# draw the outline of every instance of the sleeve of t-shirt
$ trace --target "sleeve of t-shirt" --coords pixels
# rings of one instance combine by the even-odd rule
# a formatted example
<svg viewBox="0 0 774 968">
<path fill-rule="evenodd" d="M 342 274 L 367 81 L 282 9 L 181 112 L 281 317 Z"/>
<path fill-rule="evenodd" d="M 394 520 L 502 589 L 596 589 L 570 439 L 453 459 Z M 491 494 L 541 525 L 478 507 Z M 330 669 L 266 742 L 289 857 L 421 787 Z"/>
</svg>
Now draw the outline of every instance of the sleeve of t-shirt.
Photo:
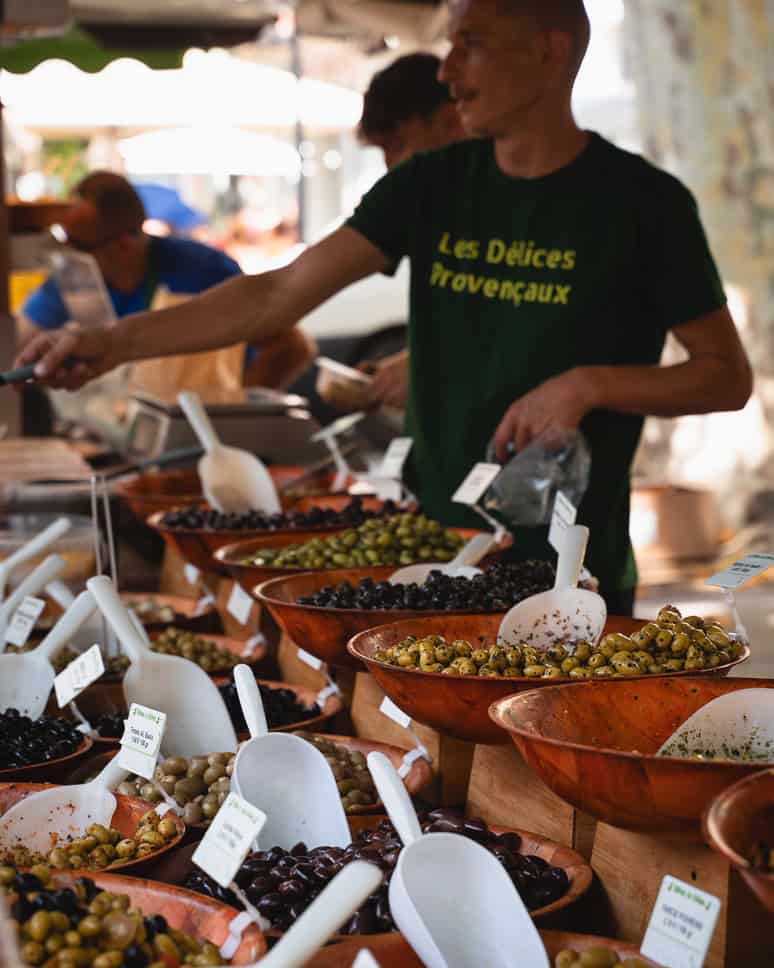
<svg viewBox="0 0 774 968">
<path fill-rule="evenodd" d="M 665 331 L 720 309 L 727 303 L 725 292 L 701 222 L 697 204 L 691 192 L 676 179 L 669 176 L 659 186 L 657 192 L 646 194 L 643 209 L 643 239 L 641 279 L 644 284 L 645 298 L 656 323 Z"/>
<path fill-rule="evenodd" d="M 408 253 L 413 215 L 417 206 L 421 160 L 416 156 L 386 173 L 364 196 L 351 216 L 345 224 L 361 234 L 380 250 L 391 263 L 385 274 L 393 275 L 402 257 Z"/>
<path fill-rule="evenodd" d="M 57 285 L 53 278 L 49 279 L 30 294 L 22 306 L 21 313 L 39 328 L 48 330 L 60 328 L 68 321 L 69 315 L 61 296 Z"/>
</svg>

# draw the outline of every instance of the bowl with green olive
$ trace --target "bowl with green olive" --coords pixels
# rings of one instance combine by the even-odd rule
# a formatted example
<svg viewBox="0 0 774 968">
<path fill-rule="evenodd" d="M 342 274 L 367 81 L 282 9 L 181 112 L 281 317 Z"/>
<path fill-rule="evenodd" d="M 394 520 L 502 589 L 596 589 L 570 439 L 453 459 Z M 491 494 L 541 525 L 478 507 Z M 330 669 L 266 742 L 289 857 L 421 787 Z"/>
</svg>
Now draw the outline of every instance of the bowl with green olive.
<svg viewBox="0 0 774 968">
<path fill-rule="evenodd" d="M 40 862 L 57 869 L 81 870 L 85 873 L 106 868 L 131 870 L 132 874 L 150 874 L 156 864 L 165 854 L 179 846 L 185 834 L 185 823 L 171 811 L 161 818 L 140 798 L 116 795 L 117 805 L 109 828 L 85 831 L 74 831 L 70 839 L 53 844 L 48 857 L 30 856 L 24 845 L 0 842 L 0 859 L 20 867 L 30 867 Z M 0 816 L 17 803 L 34 793 L 51 788 L 52 784 L 16 783 L 2 783 L 0 787 Z"/>
<path fill-rule="evenodd" d="M 387 695 L 414 720 L 460 740 L 491 744 L 507 743 L 507 736 L 488 714 L 489 705 L 509 695 L 555 684 L 606 683 L 625 677 L 637 681 L 663 677 L 722 676 L 750 656 L 749 647 L 736 642 L 733 656 L 723 648 L 710 653 L 722 660 L 703 669 L 684 669 L 685 659 L 661 659 L 667 636 L 657 639 L 662 631 L 671 635 L 670 644 L 680 632 L 671 633 L 666 620 L 660 623 L 609 616 L 599 643 L 561 643 L 541 653 L 522 644 L 495 646 L 501 616 L 473 615 L 408 620 L 372 629 L 354 636 L 347 645 L 351 656 L 363 662 Z M 687 655 L 688 646 L 678 640 L 679 655 Z"/>
</svg>

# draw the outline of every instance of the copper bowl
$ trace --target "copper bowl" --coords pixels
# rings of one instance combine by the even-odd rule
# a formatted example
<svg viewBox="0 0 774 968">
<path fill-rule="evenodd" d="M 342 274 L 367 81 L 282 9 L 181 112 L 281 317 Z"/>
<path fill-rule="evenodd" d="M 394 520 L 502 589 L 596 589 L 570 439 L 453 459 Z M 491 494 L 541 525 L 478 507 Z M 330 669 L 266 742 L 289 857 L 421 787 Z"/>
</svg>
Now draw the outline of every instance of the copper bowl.
<svg viewBox="0 0 774 968">
<path fill-rule="evenodd" d="M 628 830 L 677 835 L 684 839 L 700 839 L 700 818 L 713 799 L 739 779 L 761 770 L 761 764 L 656 756 L 656 751 L 681 723 L 710 700 L 740 689 L 774 687 L 774 680 L 749 678 L 679 677 L 670 676 L 607 680 L 602 687 L 596 682 L 553 686 L 503 698 L 491 706 L 490 715 L 509 734 L 527 762 L 552 791 L 578 809 L 610 825 Z"/>
<path fill-rule="evenodd" d="M 348 937 L 337 944 L 328 946 L 315 956 L 313 968 L 350 968 L 361 950 L 368 949 L 382 968 L 423 968 L 423 964 L 403 936 L 398 933 L 368 936 Z M 635 946 L 607 938 L 556 931 L 541 931 L 540 935 L 552 965 L 554 960 L 562 950 L 571 949 L 580 952 L 599 946 L 611 949 L 621 960 L 638 958 L 646 965 L 658 968 L 657 964 L 641 956 Z"/>
<path fill-rule="evenodd" d="M 255 548 L 301 542 L 338 533 L 343 530 L 342 525 L 303 528 L 226 530 L 170 528 L 164 525 L 163 518 L 168 511 L 182 509 L 178 507 L 151 515 L 147 520 L 148 526 L 159 533 L 168 545 L 179 553 L 186 561 L 205 572 L 228 575 L 228 570 L 214 554 L 221 548 L 236 543 L 255 542 Z M 352 496 L 346 495 L 329 495 L 319 499 L 298 499 L 312 502 L 305 510 L 315 506 L 332 507 L 339 511 L 352 502 Z M 385 502 L 367 498 L 362 500 L 365 508 L 372 510 L 380 510 Z M 293 511 L 301 510 L 294 501 Z"/>
<path fill-rule="evenodd" d="M 577 685 L 579 680 L 487 677 L 465 677 L 403 669 L 376 661 L 373 656 L 376 651 L 397 644 L 409 634 L 420 636 L 438 633 L 450 639 L 485 640 L 495 642 L 502 615 L 470 615 L 417 618 L 379 627 L 356 635 L 348 644 L 348 650 L 353 657 L 364 662 L 385 693 L 411 718 L 440 732 L 469 742 L 494 744 L 507 743 L 507 737 L 488 715 L 488 708 L 493 702 L 511 694 L 558 684 Z M 645 624 L 644 620 L 608 616 L 604 633 L 621 632 L 629 634 Z M 745 660 L 750 653 L 747 648 L 742 657 L 725 666 L 703 671 L 701 675 L 725 676 L 733 665 Z M 691 676 L 697 673 L 666 673 L 669 678 Z M 641 681 L 654 678 L 650 676 L 629 677 L 627 681 Z"/>
<path fill-rule="evenodd" d="M 251 592 L 262 605 L 266 606 L 285 634 L 298 646 L 327 663 L 363 670 L 363 663 L 353 658 L 347 650 L 347 643 L 353 636 L 373 628 L 403 620 L 429 618 L 440 620 L 445 616 L 476 615 L 490 615 L 495 613 L 469 613 L 457 611 L 410 610 L 346 609 L 297 604 L 298 597 L 311 595 L 327 585 L 337 585 L 345 581 L 355 585 L 364 578 L 371 578 L 375 581 L 385 581 L 395 570 L 395 566 L 383 566 L 364 569 L 342 569 L 306 572 L 274 578 L 263 583 Z"/>
<path fill-rule="evenodd" d="M 710 846 L 723 856 L 738 870 L 748 886 L 767 909 L 774 914 L 774 871 L 766 873 L 753 867 L 750 858 L 758 842 L 774 845 L 774 770 L 767 769 L 746 777 L 723 790 L 712 802 L 704 816 L 703 827 L 704 835 Z"/>
<path fill-rule="evenodd" d="M 117 806 L 109 825 L 120 831 L 126 837 L 132 837 L 142 817 L 151 807 L 146 801 L 136 798 L 116 795 Z M 176 836 L 163 847 L 149 855 L 112 866 L 110 870 L 131 870 L 132 874 L 143 875 L 152 871 L 156 862 L 179 846 L 185 834 L 185 826 L 181 818 L 171 812 L 166 815 L 175 822 L 177 829 Z M 53 788 L 55 784 L 45 783 L 2 783 L 0 787 L 0 816 L 17 803 L 33 793 Z M 78 871 L 83 874 L 89 871 Z"/>
<path fill-rule="evenodd" d="M 188 597 L 155 593 L 135 592 L 122 592 L 120 596 L 123 603 L 128 607 L 130 602 L 135 601 L 153 600 L 160 606 L 167 606 L 173 609 L 175 616 L 172 621 L 150 621 L 138 614 L 138 618 L 149 633 L 164 631 L 167 627 L 174 627 L 205 634 L 219 622 L 216 607 L 212 603 L 199 612 L 198 600 Z"/>
<path fill-rule="evenodd" d="M 34 764 L 22 767 L 15 767 L 11 769 L 0 770 L 0 783 L 21 782 L 46 782 L 64 780 L 74 767 L 88 755 L 93 746 L 93 742 L 88 736 L 84 736 L 82 741 L 75 751 L 67 756 L 51 760 L 38 764 Z"/>
<path fill-rule="evenodd" d="M 161 914 L 173 929 L 185 932 L 194 937 L 221 946 L 229 936 L 229 924 L 238 913 L 235 909 L 197 893 L 134 876 L 130 877 L 110 873 L 82 871 L 58 871 L 53 874 L 54 883 L 60 887 L 71 886 L 80 877 L 85 875 L 104 891 L 128 895 L 133 908 L 138 908 L 146 915 Z M 267 946 L 263 935 L 255 924 L 250 924 L 243 933 L 238 947 L 231 960 L 231 965 L 250 965 L 265 954 Z"/>
<path fill-rule="evenodd" d="M 312 533 L 291 538 L 273 541 L 265 539 L 254 539 L 253 541 L 239 542 L 220 548 L 215 554 L 216 559 L 227 569 L 232 578 L 238 581 L 247 592 L 254 596 L 256 587 L 271 578 L 286 576 L 294 576 L 314 571 L 314 569 L 295 567 L 276 567 L 244 564 L 244 559 L 263 548 L 272 547 L 284 547 L 289 544 L 302 543 L 315 537 Z M 501 539 L 495 550 L 486 556 L 484 562 L 496 561 L 513 543 L 512 535 L 506 534 Z M 451 528 L 467 540 L 483 532 L 473 529 Z M 351 569 L 352 576 L 366 577 L 374 568 Z M 403 566 L 397 565 L 389 569 L 389 574 Z"/>
</svg>

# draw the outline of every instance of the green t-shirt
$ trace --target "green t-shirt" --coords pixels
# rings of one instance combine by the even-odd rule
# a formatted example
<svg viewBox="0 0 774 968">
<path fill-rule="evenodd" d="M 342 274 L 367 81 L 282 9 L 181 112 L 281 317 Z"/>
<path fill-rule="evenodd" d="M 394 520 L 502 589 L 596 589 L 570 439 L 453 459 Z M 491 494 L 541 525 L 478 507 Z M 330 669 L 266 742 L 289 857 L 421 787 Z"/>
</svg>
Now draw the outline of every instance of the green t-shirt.
<svg viewBox="0 0 774 968">
<path fill-rule="evenodd" d="M 348 224 L 376 245 L 396 267 L 403 255 L 411 260 L 409 341 L 410 369 L 406 430 L 414 439 L 408 476 L 428 512 L 449 524 L 478 524 L 480 519 L 449 498 L 474 463 L 482 458 L 499 421 L 513 401 L 551 377 L 581 365 L 659 364 L 667 330 L 724 306 L 725 296 L 691 195 L 677 179 L 594 134 L 585 150 L 568 166 L 542 178 L 522 179 L 506 176 L 497 165 L 491 140 L 472 140 L 416 157 L 385 175 L 362 200 Z M 629 538 L 629 473 L 644 421 L 638 416 L 595 410 L 581 424 L 593 457 L 589 487 L 577 519 L 592 530 L 586 563 L 606 590 L 631 588 L 637 580 Z M 518 530 L 515 541 L 519 556 L 551 557 L 545 527 Z"/>
</svg>

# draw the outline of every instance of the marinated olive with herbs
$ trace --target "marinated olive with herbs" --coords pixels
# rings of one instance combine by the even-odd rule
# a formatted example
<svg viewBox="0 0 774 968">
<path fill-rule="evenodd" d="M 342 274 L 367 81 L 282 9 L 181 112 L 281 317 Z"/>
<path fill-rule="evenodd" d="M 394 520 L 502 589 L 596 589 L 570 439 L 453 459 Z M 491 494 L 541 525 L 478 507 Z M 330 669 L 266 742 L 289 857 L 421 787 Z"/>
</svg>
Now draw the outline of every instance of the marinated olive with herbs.
<svg viewBox="0 0 774 968">
<path fill-rule="evenodd" d="M 458 532 L 444 528 L 441 524 L 420 514 L 406 513 L 385 518 L 369 520 L 358 527 L 327 537 L 274 549 L 262 549 L 243 561 L 244 564 L 313 569 L 366 567 L 380 565 L 405 565 L 419 562 L 450 561 L 465 541 Z"/>
<path fill-rule="evenodd" d="M 647 963 L 637 957 L 621 960 L 615 952 L 603 946 L 596 946 L 579 953 L 571 949 L 565 949 L 557 955 L 554 964 L 555 968 L 647 968 Z"/>
<path fill-rule="evenodd" d="M 554 678 L 585 679 L 612 678 L 717 668 L 739 657 L 742 646 L 718 623 L 705 621 L 695 616 L 684 620 L 675 607 L 667 606 L 659 614 L 657 621 L 648 623 L 630 636 L 620 633 L 606 634 L 595 647 L 583 641 L 575 643 L 557 643 L 546 649 L 538 650 L 523 642 L 515 645 L 489 645 L 461 640 L 447 641 L 442 635 L 408 636 L 395 646 L 378 650 L 372 655 L 375 660 L 407 670 L 442 673 L 446 675 L 516 678 Z"/>
</svg>

